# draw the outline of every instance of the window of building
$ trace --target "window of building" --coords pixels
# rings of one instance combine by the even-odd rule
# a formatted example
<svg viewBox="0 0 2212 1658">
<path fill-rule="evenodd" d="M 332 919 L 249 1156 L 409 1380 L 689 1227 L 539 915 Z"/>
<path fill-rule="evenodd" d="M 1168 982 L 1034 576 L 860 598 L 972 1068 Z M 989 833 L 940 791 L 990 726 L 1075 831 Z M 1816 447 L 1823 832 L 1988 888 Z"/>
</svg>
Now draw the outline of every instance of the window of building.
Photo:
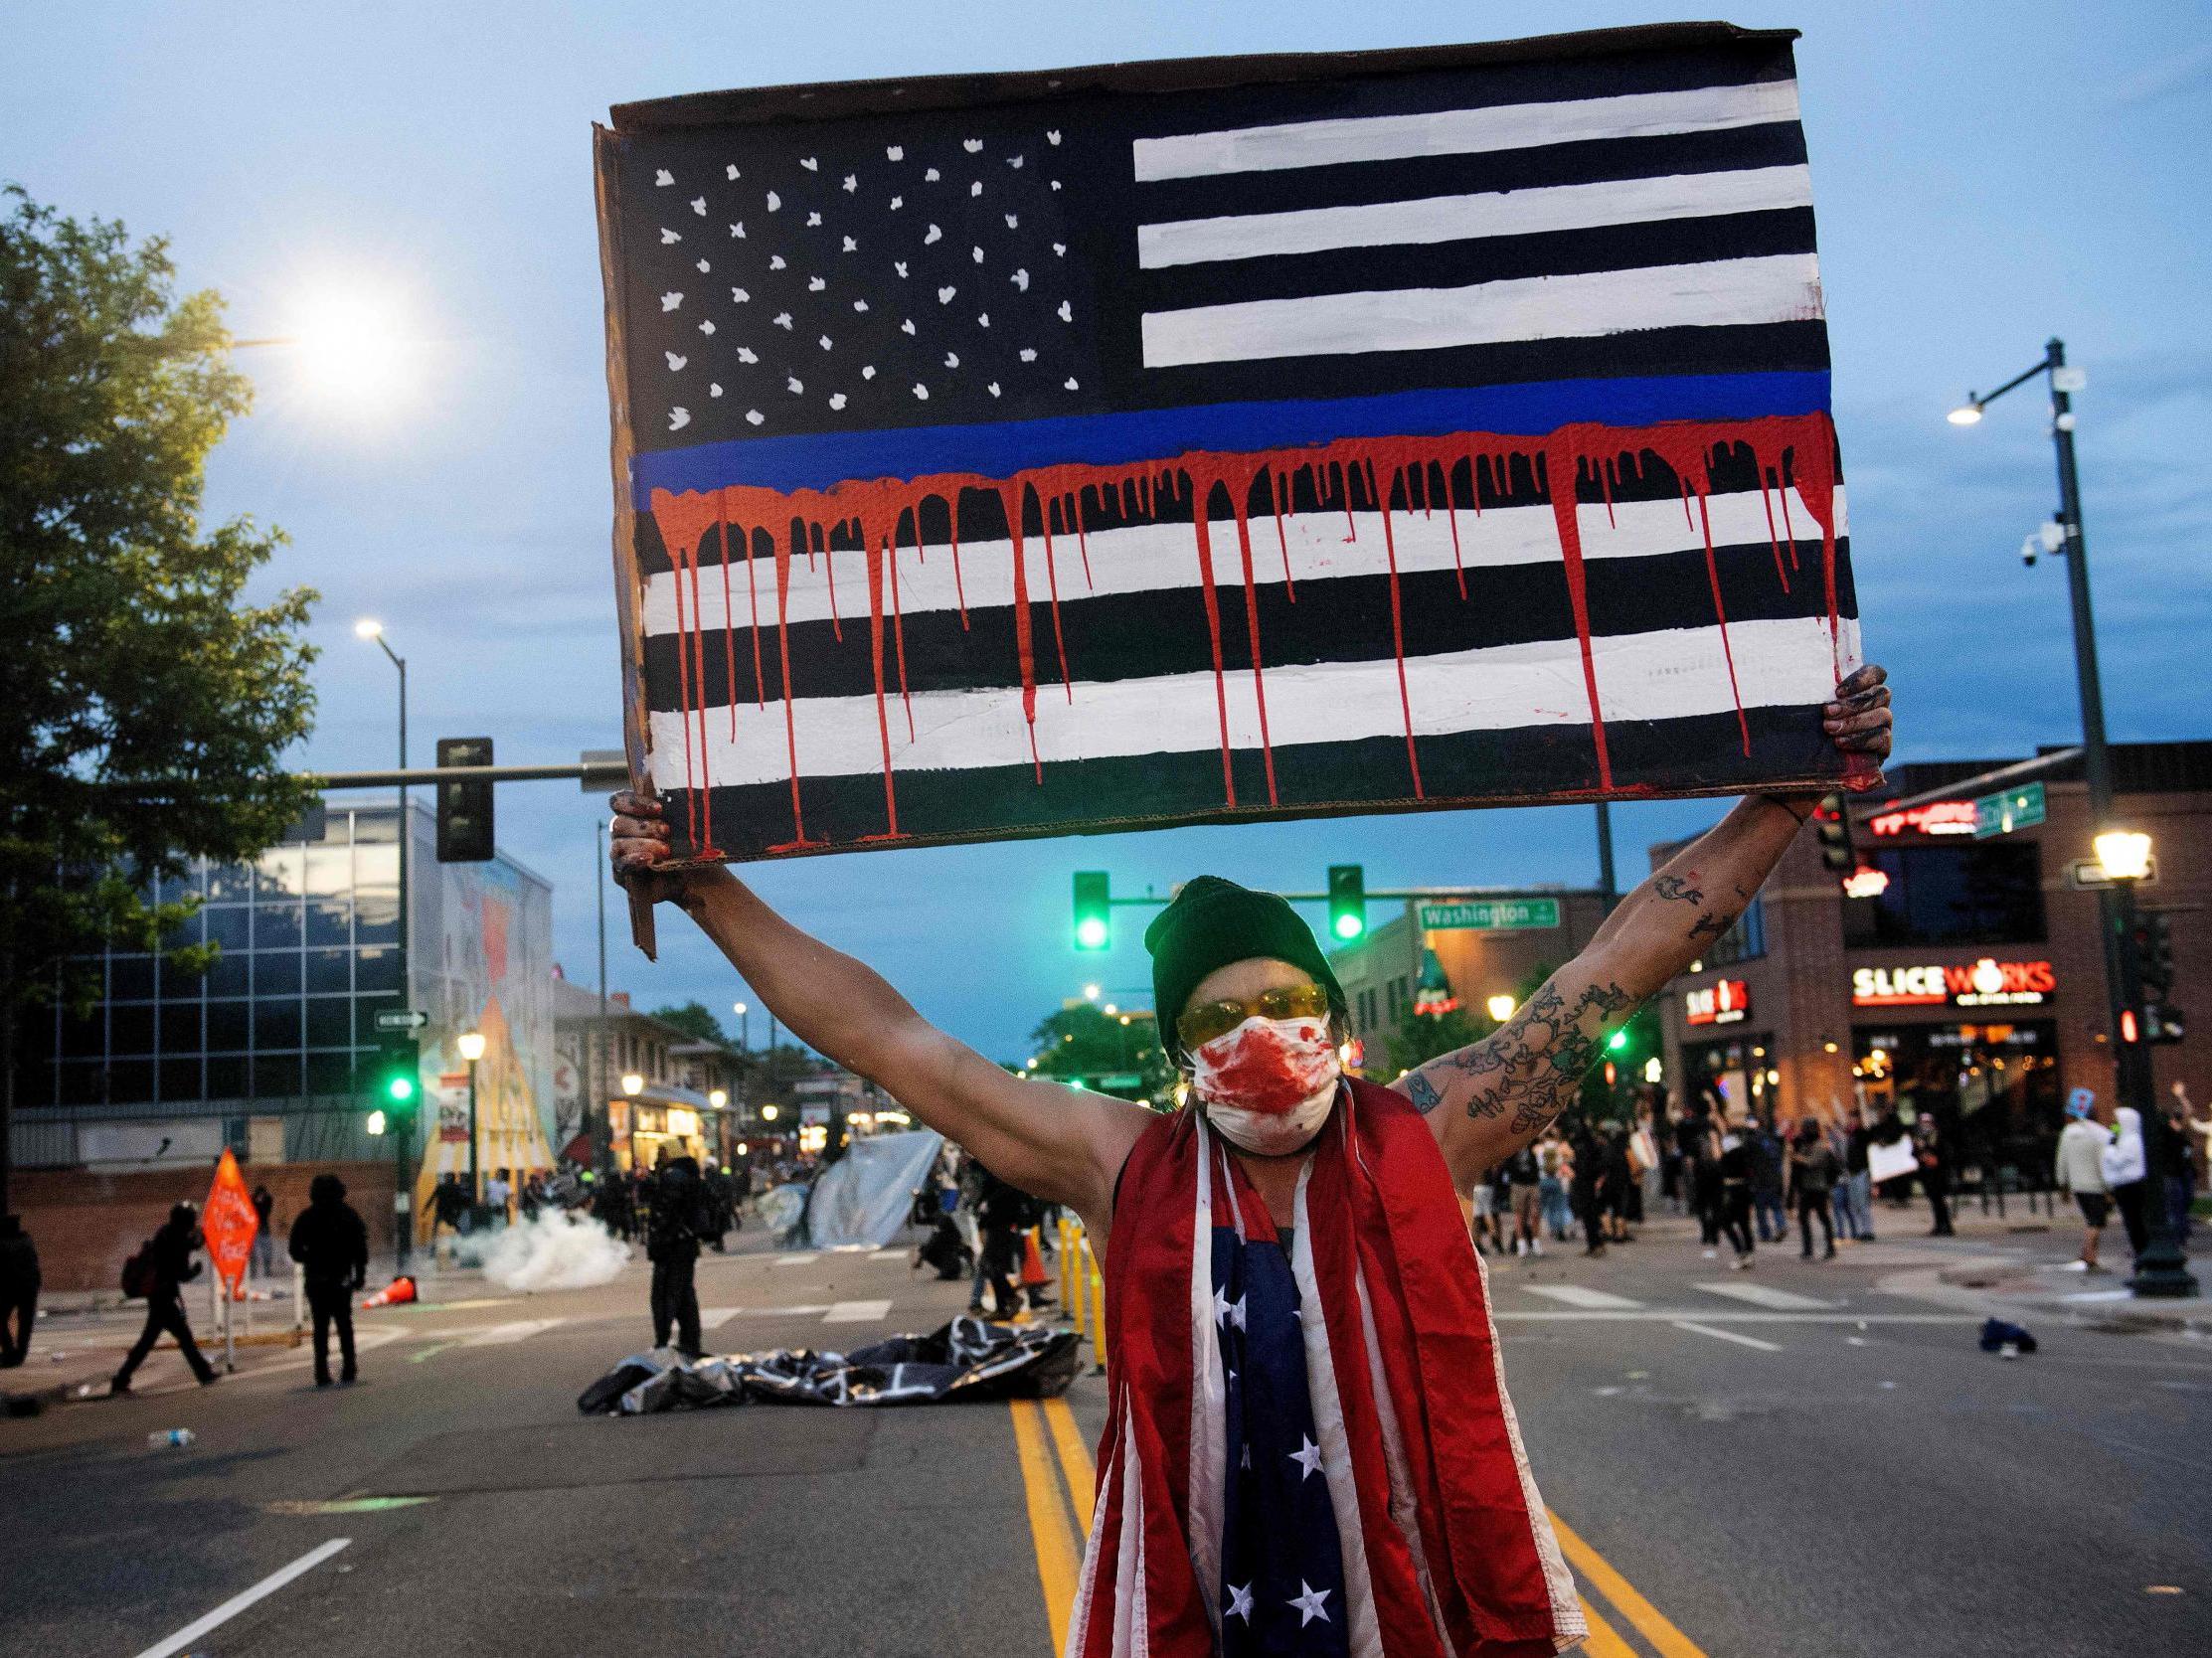
<svg viewBox="0 0 2212 1658">
<path fill-rule="evenodd" d="M 1715 941 L 1702 958 L 1707 966 L 1722 966 L 1763 957 L 1767 952 L 1762 897 L 1755 896 L 1733 924 Z"/>
<path fill-rule="evenodd" d="M 1969 845 L 1931 845 L 1875 849 L 1864 860 L 1890 878 L 1883 892 L 1875 897 L 1844 900 L 1845 943 L 1853 946 L 2040 943 L 2047 935 L 2041 888 L 2041 848 L 2037 842 L 2001 840 Z"/>
</svg>

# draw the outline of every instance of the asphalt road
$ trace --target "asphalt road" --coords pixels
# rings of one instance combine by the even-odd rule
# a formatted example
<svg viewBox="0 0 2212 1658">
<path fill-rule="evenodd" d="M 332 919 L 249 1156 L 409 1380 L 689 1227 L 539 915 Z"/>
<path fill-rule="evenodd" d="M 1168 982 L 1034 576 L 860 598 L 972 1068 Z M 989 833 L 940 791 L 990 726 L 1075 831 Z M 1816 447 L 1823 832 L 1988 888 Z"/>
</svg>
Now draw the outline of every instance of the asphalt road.
<svg viewBox="0 0 2212 1658">
<path fill-rule="evenodd" d="M 66 1405 L 0 1426 L 0 1652 L 48 1655 L 487 1653 L 684 1650 L 813 1655 L 1047 1654 L 1088 1514 L 1089 1446 L 1104 1416 L 1101 1384 L 1087 1377 L 1062 1405 L 843 1412 L 767 1408 L 623 1421 L 580 1417 L 576 1392 L 646 1339 L 641 1266 L 606 1288 L 512 1298 L 460 1274 L 432 1290 L 442 1305 L 364 1315 L 363 1384 L 318 1393 L 297 1354 L 255 1349 L 242 1374 L 204 1392 L 185 1385 L 174 1353 L 150 1361 L 138 1400 Z M 1768 1251 L 1742 1275 L 1665 1226 L 1598 1262 L 1563 1253 L 1491 1264 L 1507 1370 L 1538 1477 L 1600 1625 L 1596 1654 L 2097 1654 L 2212 1649 L 2212 1351 L 2178 1336 L 2043 1327 L 2041 1353 L 2010 1363 L 1976 1350 L 1977 1312 L 1918 1292 L 1939 1265 L 2001 1257 L 2023 1272 L 2064 1255 L 2058 1235 L 1863 1246 L 1830 1266 Z M 709 1256 L 699 1275 L 715 1347 L 839 1346 L 940 1321 L 965 1292 L 911 1273 L 901 1255 Z M 9 1386 L 56 1380 L 88 1357 L 104 1367 L 130 1329 L 110 1319 L 43 1324 L 39 1348 L 71 1352 L 70 1363 L 7 1374 Z M 149 1431 L 190 1426 L 191 1447 L 150 1448 Z"/>
</svg>

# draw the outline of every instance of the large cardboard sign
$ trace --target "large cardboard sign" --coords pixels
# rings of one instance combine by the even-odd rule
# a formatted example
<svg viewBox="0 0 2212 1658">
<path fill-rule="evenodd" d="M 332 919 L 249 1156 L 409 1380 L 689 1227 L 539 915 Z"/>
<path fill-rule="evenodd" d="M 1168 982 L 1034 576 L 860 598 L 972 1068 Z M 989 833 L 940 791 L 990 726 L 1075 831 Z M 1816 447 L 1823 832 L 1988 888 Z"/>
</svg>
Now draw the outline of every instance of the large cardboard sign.
<svg viewBox="0 0 2212 1658">
<path fill-rule="evenodd" d="M 607 306 L 626 727 L 633 771 L 669 800 L 682 852 L 735 859 L 1129 826 L 1823 783 L 1842 773 L 1816 708 L 1859 654 L 1809 185 L 1788 32 L 1686 25 L 1401 53 L 1148 63 L 1059 72 L 729 91 L 616 108 L 595 148 Z"/>
</svg>

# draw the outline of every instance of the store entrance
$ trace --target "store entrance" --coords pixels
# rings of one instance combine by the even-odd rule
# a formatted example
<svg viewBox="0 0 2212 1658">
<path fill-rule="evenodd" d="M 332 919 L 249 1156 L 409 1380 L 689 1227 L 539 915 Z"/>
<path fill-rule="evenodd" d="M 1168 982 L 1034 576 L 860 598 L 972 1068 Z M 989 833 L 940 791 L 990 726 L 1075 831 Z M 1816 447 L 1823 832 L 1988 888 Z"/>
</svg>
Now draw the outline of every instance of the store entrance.
<svg viewBox="0 0 2212 1658">
<path fill-rule="evenodd" d="M 1718 1107 L 1725 1119 L 1740 1120 L 1748 1117 L 1771 1124 L 1778 1073 L 1773 1069 L 1771 1033 L 1744 1033 L 1725 1040 L 1683 1044 L 1681 1051 L 1688 1101 L 1702 1096 L 1709 1107 Z"/>
<path fill-rule="evenodd" d="M 1894 1107 L 1908 1126 L 1921 1112 L 1932 1112 L 1945 1132 L 1958 1168 L 1986 1170 L 2014 1190 L 2047 1186 L 2058 1133 L 2062 1124 L 2057 1022 L 2043 1020 L 1946 1025 L 1854 1026 L 1854 1077 L 1861 1103 L 1879 1117 Z"/>
</svg>

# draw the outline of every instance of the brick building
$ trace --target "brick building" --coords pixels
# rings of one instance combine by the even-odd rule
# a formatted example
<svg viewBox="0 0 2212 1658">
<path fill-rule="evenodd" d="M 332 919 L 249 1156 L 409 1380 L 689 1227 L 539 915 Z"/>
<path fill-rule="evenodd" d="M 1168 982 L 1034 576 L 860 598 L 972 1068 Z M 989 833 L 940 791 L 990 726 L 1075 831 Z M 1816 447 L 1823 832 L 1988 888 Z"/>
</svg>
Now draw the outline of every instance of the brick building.
<svg viewBox="0 0 2212 1658">
<path fill-rule="evenodd" d="M 1879 1110 L 1893 1102 L 1952 1115 L 1967 1163 L 2027 1180 L 2045 1177 L 2067 1089 L 2082 1084 L 2110 1093 L 2114 1070 L 2090 818 L 2078 761 L 2045 774 L 2046 821 L 1978 841 L 1972 836 L 1971 779 L 2012 762 L 1993 759 L 1893 765 L 1891 801 L 1961 783 L 1960 795 L 1900 813 L 1877 800 L 1850 803 L 1856 865 L 1847 892 L 1809 832 L 1799 837 L 1731 934 L 1662 994 L 1666 1082 L 1680 1096 L 1708 1090 L 1764 1116 L 1789 1118 L 1856 1099 Z M 2180 1006 L 2212 981 L 2212 940 L 2201 921 L 2212 889 L 2212 742 L 2114 746 L 2116 816 L 2154 837 L 2155 877 L 2136 889 L 2140 908 L 2169 912 Z M 2180 1080 L 2200 1102 L 2212 1089 L 2205 1036 L 2153 1049 L 2157 1095 Z M 1654 868 L 1681 843 L 1651 848 Z"/>
</svg>

